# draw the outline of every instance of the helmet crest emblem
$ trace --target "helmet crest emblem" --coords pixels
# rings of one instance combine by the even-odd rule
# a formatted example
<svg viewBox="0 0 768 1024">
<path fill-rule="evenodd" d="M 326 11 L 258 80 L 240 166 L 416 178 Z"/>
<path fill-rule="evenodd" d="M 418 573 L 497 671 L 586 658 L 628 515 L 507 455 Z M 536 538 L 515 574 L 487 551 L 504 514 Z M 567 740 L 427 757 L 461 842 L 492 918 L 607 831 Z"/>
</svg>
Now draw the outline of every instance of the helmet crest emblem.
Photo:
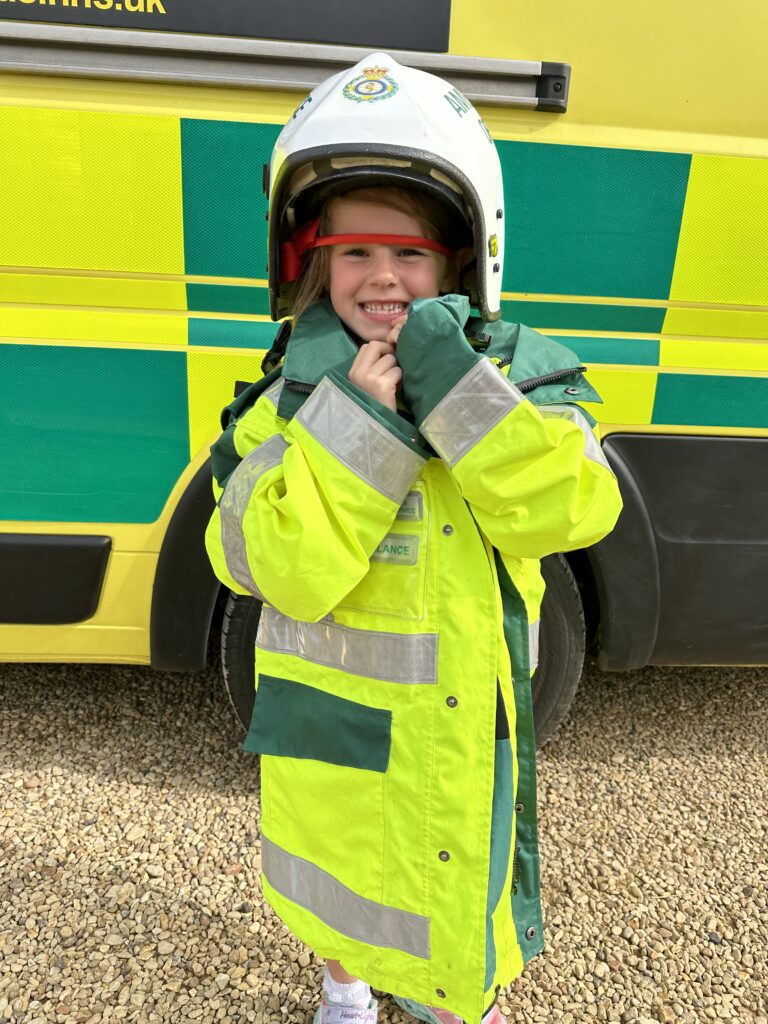
<svg viewBox="0 0 768 1024">
<path fill-rule="evenodd" d="M 355 102 L 370 102 L 391 97 L 399 90 L 396 81 L 386 75 L 389 69 L 378 66 L 363 69 L 363 74 L 358 76 L 346 84 L 342 90 L 345 97 Z"/>
</svg>

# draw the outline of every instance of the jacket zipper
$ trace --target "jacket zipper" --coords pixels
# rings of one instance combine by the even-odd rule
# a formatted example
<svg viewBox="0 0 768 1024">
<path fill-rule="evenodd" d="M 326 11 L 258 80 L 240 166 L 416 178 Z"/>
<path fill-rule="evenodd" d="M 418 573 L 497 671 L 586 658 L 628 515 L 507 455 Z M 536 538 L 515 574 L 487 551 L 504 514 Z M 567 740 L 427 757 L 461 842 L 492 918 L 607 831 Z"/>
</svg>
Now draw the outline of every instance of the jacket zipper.
<svg viewBox="0 0 768 1024">
<path fill-rule="evenodd" d="M 514 848 L 512 874 L 512 891 L 513 895 L 516 895 L 518 891 L 519 879 L 519 845 L 516 843 Z"/>
<path fill-rule="evenodd" d="M 289 379 L 285 379 L 285 386 L 290 390 L 305 394 L 311 394 L 315 389 L 317 385 L 312 385 Z"/>
<path fill-rule="evenodd" d="M 583 373 L 587 371 L 587 366 L 578 366 L 571 368 L 557 371 L 537 377 L 532 378 L 519 382 L 513 382 L 518 389 L 523 393 L 529 392 L 540 386 L 556 382 L 576 373 Z M 496 364 L 501 368 L 509 364 L 513 361 L 513 357 L 509 357 Z"/>
</svg>

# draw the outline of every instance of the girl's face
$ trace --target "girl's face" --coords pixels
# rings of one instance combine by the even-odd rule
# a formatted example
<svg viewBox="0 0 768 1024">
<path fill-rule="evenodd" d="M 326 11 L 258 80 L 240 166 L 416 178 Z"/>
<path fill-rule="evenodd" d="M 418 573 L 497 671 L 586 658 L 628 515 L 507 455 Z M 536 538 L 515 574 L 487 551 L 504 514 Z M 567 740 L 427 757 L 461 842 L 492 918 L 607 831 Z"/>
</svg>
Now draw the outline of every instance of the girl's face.
<svg viewBox="0 0 768 1024">
<path fill-rule="evenodd" d="M 452 266 L 444 256 L 431 250 L 367 243 L 332 246 L 330 250 L 330 301 L 336 313 L 352 331 L 365 341 L 385 340 L 394 319 L 405 314 L 409 303 L 417 298 L 434 297 L 451 289 L 454 275 Z M 341 197 L 333 200 L 330 209 L 330 234 L 392 234 L 424 237 L 421 224 L 411 216 L 387 206 Z"/>
</svg>

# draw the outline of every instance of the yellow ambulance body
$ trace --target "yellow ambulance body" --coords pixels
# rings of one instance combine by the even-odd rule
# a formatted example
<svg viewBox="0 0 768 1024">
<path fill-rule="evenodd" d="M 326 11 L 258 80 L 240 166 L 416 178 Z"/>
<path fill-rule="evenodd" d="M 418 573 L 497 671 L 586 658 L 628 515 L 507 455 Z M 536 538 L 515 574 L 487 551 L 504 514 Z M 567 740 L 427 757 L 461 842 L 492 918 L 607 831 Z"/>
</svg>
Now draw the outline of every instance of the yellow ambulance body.
<svg viewBox="0 0 768 1024">
<path fill-rule="evenodd" d="M 562 340 L 578 353 L 605 404 L 592 407 L 628 506 L 614 535 L 591 552 L 570 557 L 604 666 L 626 669 L 648 663 L 766 663 L 768 654 L 764 583 L 768 570 L 768 130 L 768 8 L 756 2 L 627 5 L 433 0 L 415 42 L 408 17 L 378 20 L 354 3 L 356 36 L 339 48 L 337 35 L 290 42 L 285 24 L 255 40 L 232 20 L 215 36 L 203 4 L 132 0 L 122 5 L 0 0 L 0 484 L 0 660 L 126 662 L 181 669 L 202 668 L 218 589 L 205 561 L 201 533 L 210 512 L 208 448 L 219 431 L 219 413 L 241 383 L 255 380 L 276 330 L 268 315 L 262 169 L 281 126 L 313 83 L 379 48 L 444 76 L 476 103 L 497 142 L 504 170 L 507 208 L 503 315 Z M 286 4 L 299 15 L 306 0 Z"/>
</svg>

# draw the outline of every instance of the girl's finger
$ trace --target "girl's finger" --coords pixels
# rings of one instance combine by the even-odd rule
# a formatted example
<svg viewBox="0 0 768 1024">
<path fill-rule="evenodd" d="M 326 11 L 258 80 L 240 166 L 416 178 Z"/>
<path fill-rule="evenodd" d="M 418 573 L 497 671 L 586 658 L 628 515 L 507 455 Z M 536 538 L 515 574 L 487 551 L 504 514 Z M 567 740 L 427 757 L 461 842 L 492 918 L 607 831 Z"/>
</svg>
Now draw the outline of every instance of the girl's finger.
<svg viewBox="0 0 768 1024">
<path fill-rule="evenodd" d="M 387 342 L 396 346 L 399 334 L 407 320 L 407 316 L 401 316 L 396 318 L 392 322 L 392 326 L 387 336 Z"/>
<path fill-rule="evenodd" d="M 378 357 L 369 344 L 363 344 L 359 349 L 352 365 L 352 370 L 359 372 L 366 372 Z"/>
<path fill-rule="evenodd" d="M 381 356 L 381 358 L 370 367 L 370 373 L 373 374 L 380 375 L 397 365 L 396 357 L 392 354 L 388 353 Z"/>
<path fill-rule="evenodd" d="M 362 345 L 358 352 L 352 365 L 362 369 L 371 367 L 383 354 L 392 354 L 395 348 L 387 342 L 379 341 L 372 341 Z"/>
</svg>

